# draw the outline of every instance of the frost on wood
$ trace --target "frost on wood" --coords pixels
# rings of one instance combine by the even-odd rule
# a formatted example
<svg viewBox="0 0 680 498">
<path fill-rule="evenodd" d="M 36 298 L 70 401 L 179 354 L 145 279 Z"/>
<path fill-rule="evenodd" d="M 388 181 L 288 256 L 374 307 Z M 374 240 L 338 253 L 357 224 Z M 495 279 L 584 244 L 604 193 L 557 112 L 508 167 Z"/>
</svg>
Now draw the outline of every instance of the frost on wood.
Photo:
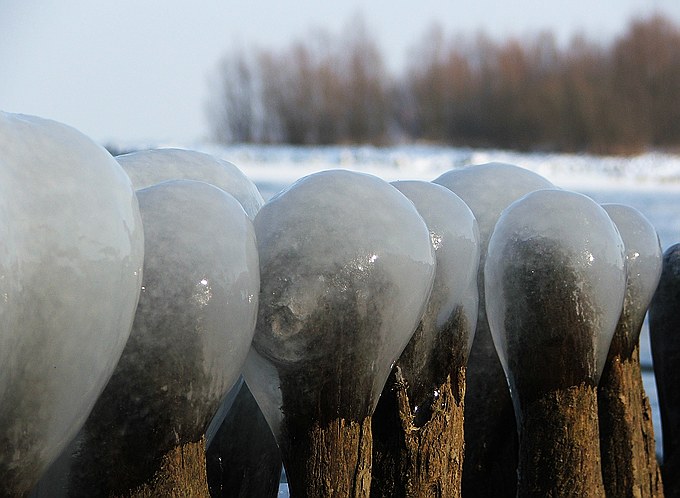
<svg viewBox="0 0 680 498">
<path fill-rule="evenodd" d="M 484 264 L 488 242 L 500 213 L 511 203 L 531 191 L 554 187 L 549 181 L 537 174 L 513 165 L 501 163 L 490 163 L 448 171 L 433 181 L 455 192 L 470 208 L 477 219 L 480 235 L 480 262 L 478 275 L 479 297 L 478 316 L 474 340 L 468 361 L 466 374 L 465 421 L 466 445 L 463 478 L 463 494 L 515 497 L 517 449 L 514 414 L 503 371 L 495 350 L 488 326 L 484 298 Z"/>
<path fill-rule="evenodd" d="M 0 295 L 0 366 L 0 496 L 21 496 L 30 490 L 43 472 L 80 428 L 112 373 L 128 337 L 139 292 L 143 255 L 143 236 L 139 210 L 130 181 L 116 162 L 105 150 L 74 129 L 59 123 L 30 116 L 0 113 Z"/>
<path fill-rule="evenodd" d="M 599 445 L 596 395 L 595 391 L 622 308 L 625 291 L 624 247 L 619 233 L 605 211 L 586 196 L 559 190 L 542 190 L 529 194 L 512 204 L 503 212 L 490 239 L 485 269 L 487 315 L 494 343 L 507 376 L 518 422 L 520 445 L 520 464 L 518 470 L 518 496 L 561 496 L 569 484 L 593 497 L 603 492 L 599 460 Z"/>
<path fill-rule="evenodd" d="M 403 181 L 392 184 L 412 201 L 428 226 L 437 261 L 434 284 L 424 315 L 415 333 L 397 362 L 395 370 L 386 385 L 374 416 L 374 457 L 372 493 L 378 496 L 410 496 L 426 494 L 436 488 L 442 496 L 460 496 L 460 480 L 463 457 L 463 405 L 465 365 L 474 334 L 478 303 L 477 280 L 477 267 L 479 259 L 479 235 L 476 220 L 467 205 L 448 189 L 428 182 Z"/>
<path fill-rule="evenodd" d="M 408 342 L 423 312 L 434 279 L 435 257 L 427 227 L 411 202 L 390 185 L 373 176 L 343 171 L 328 171 L 305 177 L 274 198 L 261 209 L 255 220 L 262 280 L 257 327 L 253 343 L 256 358 L 267 365 L 265 379 L 279 378 L 279 389 L 272 391 L 257 382 L 262 379 L 246 367 L 245 378 L 264 412 L 281 447 L 292 491 L 302 493 L 302 482 L 313 483 L 307 493 L 321 492 L 321 474 L 311 477 L 299 474 L 322 465 L 334 468 L 330 473 L 341 482 L 345 482 L 345 474 L 354 472 L 355 478 L 370 470 L 370 418 L 392 366 Z M 305 447 L 321 454 L 326 451 L 318 437 L 324 437 L 342 453 L 348 468 L 341 470 L 332 458 L 324 463 L 299 461 L 305 454 Z M 351 429 L 352 439 L 337 438 L 326 432 L 337 429 L 337 424 Z M 265 392 L 271 392 L 273 398 L 260 401 Z M 364 489 L 356 483 L 347 489 Z"/>
<path fill-rule="evenodd" d="M 106 494 L 123 494 L 153 479 L 163 456 L 177 446 L 199 442 L 222 399 L 240 375 L 254 332 L 259 286 L 259 269 L 253 225 L 238 202 L 224 191 L 202 182 L 174 181 L 140 190 L 138 194 L 145 234 L 144 279 L 133 328 L 116 370 L 80 434 L 70 476 L 69 493 L 85 494 L 104 489 Z"/>
</svg>

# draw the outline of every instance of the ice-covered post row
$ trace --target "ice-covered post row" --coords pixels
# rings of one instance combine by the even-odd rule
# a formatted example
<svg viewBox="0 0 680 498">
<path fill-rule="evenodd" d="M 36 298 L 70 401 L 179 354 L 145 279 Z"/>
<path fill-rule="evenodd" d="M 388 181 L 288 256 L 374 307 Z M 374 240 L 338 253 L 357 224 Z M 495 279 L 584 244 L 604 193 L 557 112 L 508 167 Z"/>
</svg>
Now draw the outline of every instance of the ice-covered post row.
<svg viewBox="0 0 680 498">
<path fill-rule="evenodd" d="M 436 253 L 436 272 L 433 288 L 425 312 L 416 331 L 394 367 L 380 398 L 373 419 L 373 467 L 371 497 L 432 496 L 460 497 L 464 447 L 463 428 L 463 400 L 465 389 L 465 367 L 477 320 L 477 269 L 479 258 L 479 234 L 476 221 L 468 206 L 457 196 L 442 186 L 422 181 L 399 181 L 392 184 L 411 200 L 429 228 L 431 241 Z"/>
<path fill-rule="evenodd" d="M 63 124 L 34 117 L 0 112 L 0 493 L 4 497 L 25 496 L 82 425 L 112 373 L 130 332 L 140 287 L 143 259 L 143 235 L 139 209 L 130 181 L 107 151 L 79 132 Z"/>
<path fill-rule="evenodd" d="M 516 494 L 517 442 L 514 413 L 504 373 L 493 343 L 486 316 L 484 276 L 484 267 L 489 239 L 502 210 L 517 199 L 534 190 L 553 187 L 548 180 L 530 171 L 513 165 L 501 163 L 488 163 L 472 167 L 450 170 L 432 181 L 446 187 L 467 203 L 477 220 L 480 234 L 480 259 L 478 276 L 479 304 L 476 331 L 467 364 L 465 404 L 465 458 L 463 464 L 462 491 L 464 495 L 515 498 Z"/>
<path fill-rule="evenodd" d="M 596 388 L 621 311 L 625 292 L 625 270 L 623 242 L 615 226 L 605 211 L 591 199 L 580 194 L 554 189 L 532 192 L 509 206 L 500 217 L 489 242 L 485 273 L 487 315 L 494 343 L 506 374 L 516 413 L 519 442 L 519 454 L 517 496 L 528 497 L 563 496 L 602 497 L 604 493 L 601 469 Z"/>
<path fill-rule="evenodd" d="M 662 252 L 658 235 L 651 223 L 635 208 L 619 204 L 602 204 L 603 207 L 617 227 L 624 243 L 627 281 L 623 309 L 610 346 L 608 356 L 598 387 L 598 403 L 603 479 L 607 496 L 654 497 L 663 496 L 659 466 L 656 458 L 651 406 L 643 387 L 639 353 L 639 336 L 649 304 L 658 285 L 662 263 Z"/>
<path fill-rule="evenodd" d="M 371 175 L 336 170 L 307 175 L 264 205 L 255 219 L 261 271 L 261 291 L 256 333 L 244 376 L 269 423 L 281 449 L 292 497 L 366 497 L 370 494 L 372 450 L 371 417 L 391 368 L 409 341 L 423 313 L 434 280 L 435 256 L 427 226 L 412 203 L 388 183 Z"/>
<path fill-rule="evenodd" d="M 680 244 L 675 244 L 666 250 L 663 256 L 662 272 L 658 286 L 650 305 L 649 314 L 649 324 L 652 353 L 662 427 L 663 463 L 661 469 L 665 496 L 672 498 L 680 497 L 680 390 L 678 386 L 680 382 Z"/>
<path fill-rule="evenodd" d="M 600 207 L 585 196 L 555 189 L 546 179 L 518 167 L 496 163 L 453 170 L 433 181 L 388 183 L 374 176 L 337 170 L 308 175 L 265 203 L 253 183 L 233 165 L 199 152 L 172 149 L 139 152 L 115 158 L 76 130 L 46 119 L 0 113 L 0 480 L 0 496 L 112 496 L 238 496 L 274 494 L 280 463 L 274 444 L 281 448 L 292 496 L 661 496 L 647 401 L 640 383 L 637 342 L 644 312 L 659 275 L 659 243 L 653 228 L 634 210 L 620 206 Z M 677 392 L 680 316 L 680 248 L 678 244 L 664 254 L 660 281 L 650 307 L 650 326 L 663 432 L 665 496 L 679 496 L 680 397 Z M 215 445 L 206 457 L 206 434 Z M 215 488 L 208 488 L 212 460 Z M 263 416 L 275 439 L 263 431 Z"/>
</svg>

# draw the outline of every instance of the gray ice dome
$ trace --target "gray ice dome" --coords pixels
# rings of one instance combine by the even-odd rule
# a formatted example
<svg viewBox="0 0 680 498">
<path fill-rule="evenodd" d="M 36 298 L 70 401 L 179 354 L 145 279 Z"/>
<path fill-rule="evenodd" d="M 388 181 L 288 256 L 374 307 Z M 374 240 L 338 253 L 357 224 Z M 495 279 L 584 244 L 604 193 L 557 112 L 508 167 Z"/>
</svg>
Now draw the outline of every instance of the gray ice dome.
<svg viewBox="0 0 680 498">
<path fill-rule="evenodd" d="M 338 170 L 308 175 L 266 203 L 255 218 L 262 280 L 258 321 L 253 346 L 259 360 L 272 365 L 268 370 L 280 377 L 282 407 L 284 417 L 304 416 L 361 420 L 372 413 L 392 366 L 410 339 L 422 314 L 431 289 L 435 271 L 435 256 L 427 226 L 411 202 L 385 181 L 371 175 Z M 243 374 L 269 421 L 278 417 L 269 413 L 259 397 L 263 389 L 247 365 Z M 279 440 L 280 433 L 275 426 L 271 428 Z"/>
<path fill-rule="evenodd" d="M 21 496 L 28 492 L 43 472 L 81 427 L 113 371 L 128 337 L 139 293 L 143 260 L 143 233 L 137 201 L 129 179 L 108 152 L 78 131 L 60 123 L 35 117 L 0 113 L 0 324 L 0 495 Z"/>
<path fill-rule="evenodd" d="M 167 148 L 146 150 L 121 155 L 116 158 L 130 178 L 136 190 L 154 185 L 166 181 L 180 179 L 202 181 L 216 186 L 235 197 L 252 220 L 264 202 L 263 198 L 255 185 L 240 169 L 230 162 L 217 158 L 211 155 L 191 150 Z"/>
<path fill-rule="evenodd" d="M 632 324 L 641 327 L 648 308 L 658 284 L 661 275 L 663 254 L 656 230 L 646 217 L 635 208 L 621 204 L 606 203 L 601 205 L 615 224 L 624 242 L 627 280 L 622 317 Z M 627 337 L 619 337 L 612 343 L 611 354 L 631 354 L 639 339 L 640 328 L 634 330 L 626 326 Z M 618 339 L 622 340 L 622 344 L 617 344 Z"/>
<path fill-rule="evenodd" d="M 618 231 L 605 210 L 589 198 L 577 193 L 554 189 L 532 192 L 509 206 L 502 214 L 490 239 L 485 269 L 485 278 L 487 314 L 494 342 L 509 383 L 517 409 L 518 398 L 540 395 L 543 390 L 569 387 L 574 381 L 597 385 L 622 308 L 626 284 L 624 246 Z"/>
</svg>

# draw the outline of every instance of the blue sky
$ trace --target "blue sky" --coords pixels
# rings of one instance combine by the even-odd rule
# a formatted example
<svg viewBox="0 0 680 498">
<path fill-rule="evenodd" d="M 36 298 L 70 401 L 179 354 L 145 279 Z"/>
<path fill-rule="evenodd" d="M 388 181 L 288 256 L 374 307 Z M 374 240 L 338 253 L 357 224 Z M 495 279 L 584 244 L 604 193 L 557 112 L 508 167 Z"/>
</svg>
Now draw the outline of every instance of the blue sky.
<svg viewBox="0 0 680 498">
<path fill-rule="evenodd" d="M 201 140 L 209 134 L 204 107 L 210 96 L 209 80 L 214 77 L 220 57 L 235 46 L 277 47 L 304 36 L 314 27 L 339 32 L 354 15 L 361 14 L 392 69 L 401 67 L 408 48 L 417 43 L 431 23 L 441 23 L 446 33 L 472 33 L 481 28 L 494 37 L 519 36 L 550 28 L 563 42 L 578 30 L 604 42 L 622 32 L 631 18 L 659 11 L 680 24 L 680 0 L 518 0 L 514 1 L 486 0 L 467 1 L 423 0 L 417 3 L 379 0 L 321 2 L 306 0 L 273 1 L 261 0 L 101 0 L 0 0 L 0 110 L 40 115 L 71 124 L 101 143 L 114 142 L 162 141 L 184 143 Z"/>
</svg>

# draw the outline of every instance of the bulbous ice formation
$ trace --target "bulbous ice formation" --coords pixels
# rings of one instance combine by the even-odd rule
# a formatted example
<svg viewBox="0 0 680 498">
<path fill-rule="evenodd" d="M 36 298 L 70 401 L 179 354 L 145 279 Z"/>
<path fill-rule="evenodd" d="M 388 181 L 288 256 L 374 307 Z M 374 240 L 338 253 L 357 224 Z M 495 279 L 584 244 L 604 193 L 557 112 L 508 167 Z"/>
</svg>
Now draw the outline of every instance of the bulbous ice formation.
<svg viewBox="0 0 680 498">
<path fill-rule="evenodd" d="M 370 479 L 370 445 L 348 449 L 353 455 L 350 463 L 338 460 L 325 437 L 316 436 L 316 428 L 332 439 L 328 424 L 342 431 L 335 436 L 342 439 L 355 429 L 370 438 L 370 425 L 364 422 L 372 414 L 390 370 L 409 340 L 423 312 L 434 279 L 435 257 L 427 227 L 411 202 L 387 183 L 373 176 L 345 171 L 326 171 L 303 178 L 265 204 L 255 219 L 262 279 L 257 326 L 252 353 L 262 367 L 243 371 L 246 380 L 268 420 L 281 447 L 292 492 L 303 493 L 311 470 L 326 465 L 335 465 L 335 471 L 352 474 L 338 486 L 358 486 L 366 491 L 366 479 Z M 325 461 L 306 461 L 313 448 L 334 453 Z M 264 395 L 270 387 L 266 382 L 278 378 L 279 389 Z M 349 492 L 347 488 L 336 488 L 337 493 Z M 326 492 L 325 488 L 306 492 Z M 347 448 L 338 441 L 338 448 Z"/>
<path fill-rule="evenodd" d="M 480 259 L 478 275 L 479 301 L 477 327 L 466 371 L 465 416 L 465 453 L 463 477 L 463 494 L 473 496 L 485 496 L 515 497 L 517 443 L 512 405 L 502 367 L 497 356 L 490 333 L 486 315 L 484 279 L 484 267 L 489 239 L 499 216 L 508 205 L 531 191 L 554 187 L 548 180 L 530 171 L 513 165 L 501 163 L 489 163 L 446 172 L 433 181 L 451 190 L 465 201 L 477 219 L 480 233 Z"/>
<path fill-rule="evenodd" d="M 487 313 L 494 342 L 507 377 L 519 417 L 523 404 L 551 390 L 584 384 L 592 386 L 597 385 L 622 308 L 625 290 L 624 246 L 616 228 L 605 211 L 586 196 L 571 192 L 547 189 L 531 193 L 512 204 L 503 212 L 490 239 L 485 271 Z"/>
<path fill-rule="evenodd" d="M 648 307 L 658 283 L 661 271 L 662 255 L 659 239 L 655 229 L 639 211 L 628 206 L 617 204 L 604 204 L 603 207 L 617 227 L 625 246 L 626 278 L 626 289 L 623 307 L 609 350 L 608 357 L 598 389 L 598 404 L 602 469 L 606 496 L 660 496 L 661 477 L 655 453 L 654 433 L 650 405 L 643 386 L 639 357 L 639 336 Z"/>
<path fill-rule="evenodd" d="M 94 408 L 80 436 L 81 440 L 71 472 L 69 492 L 123 494 L 145 482 L 158 470 L 160 458 L 175 446 L 199 441 L 222 400 L 239 376 L 252 340 L 255 323 L 259 289 L 259 267 L 253 226 L 240 204 L 231 196 L 220 189 L 202 182 L 179 180 L 161 184 L 137 191 L 145 234 L 144 280 L 132 332 L 115 372 Z"/>
<path fill-rule="evenodd" d="M 264 202 L 255 185 L 233 164 L 204 153 L 190 150 L 176 149 L 152 149 L 120 155 L 116 159 L 129 176 L 136 190 L 144 188 L 170 180 L 191 180 L 202 181 L 216 186 L 235 197 L 252 220 Z"/>
<path fill-rule="evenodd" d="M 609 352 L 609 356 L 620 356 L 629 358 L 638 342 L 641 329 L 647 309 L 657 287 L 661 273 L 662 263 L 662 250 L 657 232 L 650 222 L 637 210 L 629 206 L 618 204 L 603 204 L 602 206 L 615 224 L 624 243 L 627 281 L 620 326 L 613 338 Z"/>
<path fill-rule="evenodd" d="M 513 202 L 531 191 L 555 187 L 552 183 L 543 177 L 529 170 L 509 164 L 497 162 L 493 162 L 460 169 L 452 169 L 432 181 L 449 189 L 461 198 L 470 208 L 477 220 L 479 228 L 481 245 L 485 249 L 495 225 L 502 211 Z M 482 259 L 485 258 L 485 250 L 482 250 Z"/>
<path fill-rule="evenodd" d="M 479 232 L 476 220 L 468 206 L 456 195 L 444 187 L 429 182 L 417 181 L 397 181 L 392 185 L 412 201 L 428 227 L 436 258 L 435 279 L 426 310 L 421 322 L 422 333 L 411 341 L 399 360 L 399 364 L 408 383 L 408 393 L 413 409 L 418 413 L 432 396 L 434 392 L 452 373 L 452 363 L 462 366 L 466 363 L 476 327 L 478 302 L 477 276 L 479 257 Z M 452 327 L 452 322 L 463 319 L 464 327 Z"/>
<path fill-rule="evenodd" d="M 143 256 L 143 233 L 137 202 L 129 180 L 117 163 L 105 150 L 77 131 L 60 123 L 29 116 L 0 113 L 0 306 L 0 496 L 20 496 L 28 492 L 45 469 L 81 427 L 116 365 L 129 334 L 139 293 Z"/>
<path fill-rule="evenodd" d="M 305 367 L 305 380 L 294 389 L 301 395 L 321 396 L 320 402 L 340 401 L 339 406 L 309 406 L 319 417 L 342 416 L 354 420 L 371 414 L 392 364 L 403 350 L 421 316 L 433 282 L 435 261 L 427 227 L 412 204 L 388 184 L 373 176 L 337 170 L 322 172 L 305 177 L 266 204 L 255 219 L 262 278 L 261 302 L 253 345 L 257 353 L 275 366 L 280 373 Z M 317 389 L 328 389 L 333 386 L 326 395 Z"/>
<path fill-rule="evenodd" d="M 625 292 L 625 268 L 623 243 L 615 226 L 605 211 L 588 197 L 571 192 L 547 189 L 533 192 L 510 205 L 502 214 L 490 239 L 485 269 L 487 315 L 495 346 L 506 374 L 515 408 L 519 438 L 517 481 L 517 496 L 605 496 L 601 467 L 596 388 L 621 311 Z"/>
</svg>

